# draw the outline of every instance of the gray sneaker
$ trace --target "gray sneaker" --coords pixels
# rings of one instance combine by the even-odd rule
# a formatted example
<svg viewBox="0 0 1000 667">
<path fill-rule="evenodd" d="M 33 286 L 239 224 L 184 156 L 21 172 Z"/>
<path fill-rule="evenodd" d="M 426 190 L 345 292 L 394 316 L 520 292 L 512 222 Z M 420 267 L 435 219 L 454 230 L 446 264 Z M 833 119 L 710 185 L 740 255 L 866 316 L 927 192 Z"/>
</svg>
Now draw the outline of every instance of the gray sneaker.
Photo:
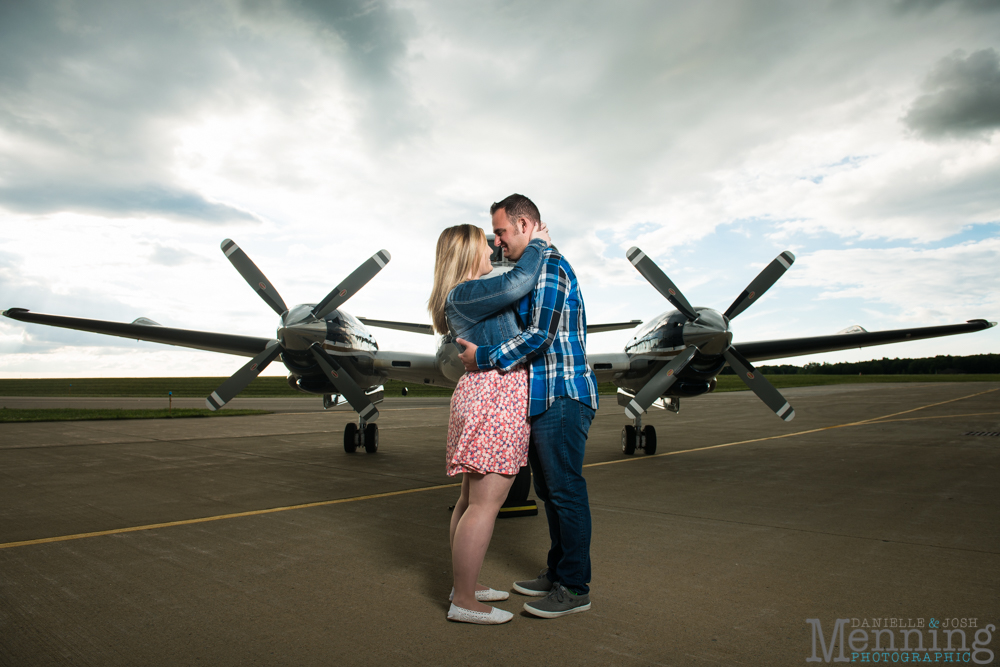
<svg viewBox="0 0 1000 667">
<path fill-rule="evenodd" d="M 513 589 L 517 592 L 523 595 L 540 597 L 545 596 L 553 589 L 553 582 L 548 579 L 547 574 L 550 570 L 546 568 L 541 571 L 536 579 L 525 581 L 518 581 L 513 584 Z"/>
<path fill-rule="evenodd" d="M 591 606 L 589 598 L 589 594 L 575 595 L 559 583 L 555 583 L 552 589 L 544 599 L 525 604 L 523 609 L 530 614 L 544 618 L 555 618 L 569 614 L 587 611 Z"/>
</svg>

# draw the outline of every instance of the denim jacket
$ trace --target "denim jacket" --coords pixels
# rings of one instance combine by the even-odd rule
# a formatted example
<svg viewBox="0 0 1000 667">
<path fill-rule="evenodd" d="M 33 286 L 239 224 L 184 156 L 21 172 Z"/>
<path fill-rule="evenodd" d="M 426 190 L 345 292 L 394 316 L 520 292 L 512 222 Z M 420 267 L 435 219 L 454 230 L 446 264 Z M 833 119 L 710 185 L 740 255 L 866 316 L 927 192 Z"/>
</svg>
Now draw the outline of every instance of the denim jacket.
<svg viewBox="0 0 1000 667">
<path fill-rule="evenodd" d="M 454 337 L 460 337 L 478 345 L 497 345 L 517 335 L 521 330 L 516 314 L 516 303 L 534 289 L 543 263 L 542 254 L 547 245 L 539 238 L 529 243 L 513 269 L 496 277 L 465 281 L 454 288 L 446 298 L 445 313 Z"/>
</svg>

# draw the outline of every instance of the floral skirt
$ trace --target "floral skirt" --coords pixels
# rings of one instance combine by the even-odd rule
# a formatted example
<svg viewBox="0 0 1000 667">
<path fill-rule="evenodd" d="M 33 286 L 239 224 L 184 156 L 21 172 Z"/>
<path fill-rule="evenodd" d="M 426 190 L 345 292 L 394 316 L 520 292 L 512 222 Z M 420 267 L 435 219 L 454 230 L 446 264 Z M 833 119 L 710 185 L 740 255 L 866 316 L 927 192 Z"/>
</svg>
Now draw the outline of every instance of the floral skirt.
<svg viewBox="0 0 1000 667">
<path fill-rule="evenodd" d="M 467 373 L 461 378 L 452 396 L 447 443 L 447 473 L 450 477 L 464 472 L 515 475 L 527 463 L 530 426 L 527 420 L 528 374 L 524 366 L 519 366 L 506 374 L 495 370 Z"/>
</svg>

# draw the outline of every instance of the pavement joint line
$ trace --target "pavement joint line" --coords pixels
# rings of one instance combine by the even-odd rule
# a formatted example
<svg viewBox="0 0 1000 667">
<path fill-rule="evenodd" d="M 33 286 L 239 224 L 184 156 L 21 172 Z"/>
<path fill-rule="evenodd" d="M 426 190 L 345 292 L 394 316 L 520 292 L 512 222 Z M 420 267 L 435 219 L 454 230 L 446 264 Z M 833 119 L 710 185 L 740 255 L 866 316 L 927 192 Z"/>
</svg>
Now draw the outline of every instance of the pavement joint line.
<svg viewBox="0 0 1000 667">
<path fill-rule="evenodd" d="M 195 524 L 227 519 L 261 515 L 265 514 L 395 496 L 425 491 L 459 487 L 462 483 L 452 483 L 397 491 L 273 508 L 154 524 L 93 532 L 0 544 L 0 549 L 49 543 L 156 529 L 161 528 Z M 636 458 L 632 458 L 585 464 L 584 468 L 634 461 L 681 454 L 791 437 L 851 426 L 866 425 L 885 419 L 994 392 L 1000 389 L 993 389 L 935 403 L 891 414 L 851 423 L 829 426 L 792 433 L 689 449 L 662 453 Z"/>
<path fill-rule="evenodd" d="M 1000 389 L 992 389 L 981 392 L 886 415 L 849 423 L 835 425 L 791 433 L 739 441 L 683 450 L 679 450 L 643 456 L 586 464 L 583 468 L 646 460 L 661 457 L 728 447 L 737 445 L 754 443 L 811 434 L 824 431 L 847 427 L 873 424 L 896 416 L 975 397 L 994 392 Z"/>
<path fill-rule="evenodd" d="M 461 483 L 446 484 L 374 494 L 271 508 L 167 522 L 107 530 L 6 543 L 0 544 L 0 550 L 10 548 L 50 543 L 149 530 L 210 522 L 227 519 L 255 516 L 273 513 L 375 499 L 404 495 L 419 492 L 459 487 Z"/>
<path fill-rule="evenodd" d="M 609 511 L 613 511 L 633 513 L 637 512 L 711 522 L 732 524 L 812 534 L 893 544 L 912 546 L 995 555 L 1000 555 L 1000 552 L 978 549 L 922 543 L 832 532 L 793 527 L 718 518 L 669 512 L 661 512 L 644 508 L 634 508 L 592 503 L 592 507 Z"/>
<path fill-rule="evenodd" d="M 311 415 L 334 414 L 340 414 L 351 415 L 352 413 L 346 410 L 338 410 L 334 412 L 317 411 L 301 412 L 280 412 L 274 411 L 269 413 L 272 415 L 282 415 L 286 416 L 293 415 Z M 443 405 L 441 406 L 418 407 L 406 408 L 386 408 L 379 410 L 380 414 L 383 412 L 406 411 L 431 410 L 450 409 L 450 406 Z"/>
</svg>

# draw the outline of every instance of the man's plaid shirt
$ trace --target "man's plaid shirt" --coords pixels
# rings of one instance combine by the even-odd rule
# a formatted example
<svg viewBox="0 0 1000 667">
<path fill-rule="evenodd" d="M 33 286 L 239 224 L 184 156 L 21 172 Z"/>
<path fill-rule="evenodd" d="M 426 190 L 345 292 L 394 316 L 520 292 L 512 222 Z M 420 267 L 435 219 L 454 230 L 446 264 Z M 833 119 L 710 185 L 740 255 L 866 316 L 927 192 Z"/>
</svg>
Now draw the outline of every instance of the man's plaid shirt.
<svg viewBox="0 0 1000 667">
<path fill-rule="evenodd" d="M 495 367 L 506 371 L 521 363 L 529 363 L 529 416 L 537 416 L 549 408 L 556 397 L 565 396 L 578 400 L 596 410 L 598 406 L 597 384 L 586 359 L 586 320 L 584 304 L 575 275 L 570 265 L 553 247 L 544 251 L 544 263 L 534 291 L 518 303 L 518 315 L 526 327 L 522 333 L 499 345 L 481 346 L 476 350 L 476 363 L 482 371 Z"/>
</svg>

